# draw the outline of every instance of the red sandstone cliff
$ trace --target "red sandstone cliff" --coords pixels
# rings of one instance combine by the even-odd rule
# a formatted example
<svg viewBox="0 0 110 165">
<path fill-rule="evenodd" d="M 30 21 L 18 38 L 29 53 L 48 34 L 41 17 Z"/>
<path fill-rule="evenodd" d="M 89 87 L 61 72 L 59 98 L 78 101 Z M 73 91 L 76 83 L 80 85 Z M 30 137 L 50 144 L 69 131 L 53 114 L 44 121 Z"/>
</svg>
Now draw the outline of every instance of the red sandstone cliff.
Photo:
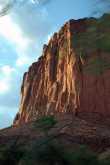
<svg viewBox="0 0 110 165">
<path fill-rule="evenodd" d="M 82 112 L 97 112 L 104 115 L 110 115 L 110 52 L 103 49 L 92 49 L 91 43 L 86 50 L 84 58 L 77 50 L 76 52 L 76 46 L 73 41 L 76 36 L 83 34 L 88 30 L 89 23 L 89 19 L 83 19 L 81 20 L 71 20 L 64 25 L 58 33 L 55 33 L 49 42 L 49 44 L 44 46 L 43 53 L 37 62 L 33 63 L 29 70 L 24 75 L 23 81 L 21 89 L 21 101 L 19 113 L 18 113 L 14 122 L 16 124 L 29 121 L 37 118 L 43 115 L 50 115 L 48 114 L 60 115 L 63 113 L 67 112 L 67 113 L 71 112 L 74 114 Z M 110 28 L 107 27 L 104 31 L 110 32 Z M 90 22 L 97 21 L 93 19 L 90 19 Z M 90 38 L 87 42 L 89 43 Z M 80 47 L 77 48 L 80 49 Z"/>
</svg>

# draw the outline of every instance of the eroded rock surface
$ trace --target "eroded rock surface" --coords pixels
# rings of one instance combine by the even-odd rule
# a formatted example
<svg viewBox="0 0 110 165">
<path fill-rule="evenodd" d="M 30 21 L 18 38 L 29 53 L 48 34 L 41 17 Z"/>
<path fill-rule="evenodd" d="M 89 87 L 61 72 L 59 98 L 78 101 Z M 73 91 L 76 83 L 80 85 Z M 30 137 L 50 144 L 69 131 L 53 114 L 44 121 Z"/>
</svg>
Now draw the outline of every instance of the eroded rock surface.
<svg viewBox="0 0 110 165">
<path fill-rule="evenodd" d="M 81 112 L 87 112 L 98 113 L 107 116 L 110 114 L 110 22 L 110 15 L 105 15 L 98 20 L 92 18 L 88 19 L 75 20 L 71 20 L 64 25 L 58 33 L 55 33 L 49 42 L 48 45 L 44 45 L 43 51 L 42 55 L 37 62 L 33 63 L 29 70 L 24 75 L 23 81 L 21 89 L 21 100 L 20 109 L 15 119 L 14 124 L 19 124 L 33 120 L 40 117 L 44 115 L 57 115 L 59 116 L 66 112 L 67 113 L 77 114 Z"/>
</svg>

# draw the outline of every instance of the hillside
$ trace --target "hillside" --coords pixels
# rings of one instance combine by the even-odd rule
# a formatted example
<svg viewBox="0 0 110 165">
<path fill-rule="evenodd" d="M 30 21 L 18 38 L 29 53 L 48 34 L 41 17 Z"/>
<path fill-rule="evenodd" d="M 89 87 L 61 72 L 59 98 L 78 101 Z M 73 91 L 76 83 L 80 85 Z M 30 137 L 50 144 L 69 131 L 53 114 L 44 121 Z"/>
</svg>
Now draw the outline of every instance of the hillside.
<svg viewBox="0 0 110 165">
<path fill-rule="evenodd" d="M 68 21 L 59 31 L 60 32 L 54 34 L 47 45 L 44 45 L 42 55 L 38 60 L 30 66 L 28 71 L 24 75 L 21 90 L 21 101 L 19 110 L 11 127 L 6 129 L 0 130 L 0 165 L 76 165 L 110 165 L 110 15 L 106 14 L 97 19 L 93 18 L 88 18 Z"/>
<path fill-rule="evenodd" d="M 109 165 L 110 163 L 110 120 L 108 117 L 106 120 L 99 115 L 90 113 L 83 114 L 79 113 L 81 114 L 77 117 L 70 115 L 64 114 L 61 119 L 57 119 L 56 123 L 50 129 L 49 126 L 51 123 L 51 118 L 46 120 L 46 116 L 42 121 L 42 118 L 38 120 L 33 122 L 29 122 L 20 126 L 15 127 L 11 127 L 0 131 L 0 165 L 7 165 L 7 163 L 10 165 L 68 165 L 75 165 L 73 164 L 82 165 Z"/>
</svg>

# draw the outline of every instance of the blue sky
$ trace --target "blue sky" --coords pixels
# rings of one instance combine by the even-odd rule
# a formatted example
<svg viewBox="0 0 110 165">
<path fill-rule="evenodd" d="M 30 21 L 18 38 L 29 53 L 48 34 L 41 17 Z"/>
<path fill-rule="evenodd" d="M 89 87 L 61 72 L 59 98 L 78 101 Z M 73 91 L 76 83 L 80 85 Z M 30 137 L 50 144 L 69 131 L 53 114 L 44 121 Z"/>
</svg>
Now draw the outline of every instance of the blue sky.
<svg viewBox="0 0 110 165">
<path fill-rule="evenodd" d="M 37 60 L 37 58 L 41 55 L 42 51 L 43 43 L 47 43 L 53 32 L 58 31 L 61 26 L 67 21 L 72 18 L 75 19 L 92 16 L 91 15 L 94 8 L 94 1 L 90 0 L 36 0 L 36 4 L 33 0 L 19 0 L 19 2 L 22 1 L 22 3 L 17 5 L 12 8 L 8 14 L 0 18 L 0 128 L 6 127 L 12 124 L 13 119 L 16 113 L 19 109 L 20 95 L 20 88 L 22 81 L 23 74 L 28 68 L 31 63 Z"/>
</svg>

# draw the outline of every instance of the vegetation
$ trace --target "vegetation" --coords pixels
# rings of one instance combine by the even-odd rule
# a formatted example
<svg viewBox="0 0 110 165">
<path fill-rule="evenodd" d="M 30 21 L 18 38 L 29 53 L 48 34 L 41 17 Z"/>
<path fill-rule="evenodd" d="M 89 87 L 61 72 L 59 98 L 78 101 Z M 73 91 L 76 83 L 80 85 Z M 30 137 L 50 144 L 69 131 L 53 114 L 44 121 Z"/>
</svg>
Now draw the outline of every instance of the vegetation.
<svg viewBox="0 0 110 165">
<path fill-rule="evenodd" d="M 60 144 L 57 139 L 50 141 L 48 143 L 41 145 L 43 146 L 37 147 L 38 143 L 34 144 L 30 152 L 26 153 L 25 157 L 21 160 L 21 164 L 19 165 L 37 165 L 35 164 L 42 165 L 78 165 L 109 165 L 110 163 L 110 159 L 99 159 L 97 154 L 88 149 L 86 146 L 82 145 L 81 145 L 77 148 L 70 149 L 65 148 L 65 146 Z"/>
<path fill-rule="evenodd" d="M 17 145 L 17 141 L 20 139 L 15 140 L 14 143 L 13 143 L 8 146 L 0 146 L 0 165 L 48 165 L 109 165 L 110 163 L 110 156 L 109 152 L 99 155 L 93 152 L 87 147 L 83 145 L 77 145 L 73 147 L 72 146 L 67 148 L 65 144 L 59 140 L 59 135 L 49 135 L 47 132 L 54 127 L 57 122 L 53 116 L 46 116 L 48 117 L 43 117 L 35 122 L 34 128 L 39 129 L 44 132 L 44 136 L 41 136 L 41 138 L 36 140 L 37 141 L 32 142 L 32 145 L 28 148 L 29 149 L 24 151 L 21 147 Z"/>
<path fill-rule="evenodd" d="M 18 165 L 18 164 L 20 160 L 20 158 L 21 160 L 24 154 L 24 151 L 19 147 L 15 145 L 14 146 L 12 145 L 2 146 L 1 144 L 0 149 L 0 165 L 8 165 L 6 164 L 11 165 Z"/>
<path fill-rule="evenodd" d="M 68 149 L 64 146 L 66 145 L 62 143 L 58 140 L 58 136 L 52 135 L 50 137 L 48 133 L 48 136 L 45 136 L 36 141 L 32 146 L 28 152 L 26 152 L 25 156 L 21 159 L 20 164 L 21 165 L 37 165 L 35 164 L 42 165 L 82 165 L 109 165 L 104 163 L 106 163 L 110 162 L 110 161 L 106 160 L 101 160 L 99 159 L 97 154 L 88 149 L 89 148 L 83 145 L 80 145 L 76 148 L 71 148 L 73 149 L 68 148 Z M 36 121 L 36 125 L 34 126 L 38 126 L 35 128 L 40 128 L 41 130 L 45 132 L 45 129 L 43 128 L 46 128 L 46 130 L 53 128 L 57 121 L 51 116 L 47 116 L 49 117 L 44 117 Z"/>
<path fill-rule="evenodd" d="M 98 75 L 102 74 L 105 70 L 110 69 L 110 60 L 106 58 L 108 57 L 102 58 L 101 55 L 102 52 L 107 54 L 110 53 L 110 18 L 110 14 L 104 14 L 100 19 L 90 18 L 92 19 L 87 19 L 85 23 L 85 31 L 83 32 L 79 32 L 75 33 L 72 40 L 73 40 L 73 46 L 75 49 L 77 56 L 78 56 L 85 60 L 86 59 L 92 54 L 96 52 L 98 56 L 93 58 L 92 62 L 91 59 L 87 65 L 88 66 L 84 66 L 84 71 L 85 71 L 92 74 Z"/>
<path fill-rule="evenodd" d="M 51 128 L 55 127 L 54 126 L 57 122 L 55 118 L 53 117 L 55 116 L 45 116 L 36 121 L 35 126 L 34 124 L 35 128 L 39 129 L 44 132 L 45 135 L 48 136 L 48 132 Z"/>
<path fill-rule="evenodd" d="M 89 62 L 84 68 L 84 72 L 86 72 L 91 74 L 98 75 L 96 76 L 103 74 L 105 70 L 106 70 L 110 69 L 110 61 L 105 58 L 105 59 L 98 56 L 96 57 L 95 57 L 90 61 Z"/>
<path fill-rule="evenodd" d="M 73 164 L 82 165 L 92 165 L 96 164 L 98 165 L 98 160 L 96 154 L 95 154 L 87 149 L 88 148 L 84 146 L 80 146 L 77 150 L 70 151 L 63 146 L 65 145 L 61 145 L 58 141 L 59 140 L 55 139 L 51 141 L 48 142 L 48 143 L 41 145 L 43 146 L 37 147 L 38 143 L 32 147 L 31 151 L 25 155 L 24 159 L 22 160 L 22 164 L 20 165 L 33 165 L 37 164 L 46 165 L 75 165 Z"/>
<path fill-rule="evenodd" d="M 7 149 L 5 148 L 1 150 L 0 151 L 0 165 L 7 165 L 7 163 L 10 165 L 37 165 L 35 164 L 42 165 L 76 165 L 109 165 L 110 163 L 110 155 L 108 154 L 101 154 L 100 158 L 96 153 L 95 153 L 90 150 L 85 146 L 84 145 L 80 145 L 79 147 L 68 150 L 70 149 L 68 149 L 56 139 L 50 140 L 48 142 L 44 143 L 41 144 L 41 142 L 47 141 L 47 139 L 41 139 L 38 141 L 35 142 L 37 143 L 33 143 L 32 147 L 30 147 L 29 151 L 28 151 L 24 153 L 17 149 L 17 150 L 14 149 L 13 151 L 7 148 Z M 39 146 L 38 146 L 39 144 L 41 145 Z"/>
<path fill-rule="evenodd" d="M 110 24 L 110 16 L 109 14 L 105 14 L 104 16 L 99 19 L 95 19 L 93 18 L 86 20 L 85 27 L 86 25 L 85 29 L 86 28 L 85 32 L 76 33 L 73 37 L 73 46 L 75 47 L 77 54 L 80 54 L 81 51 L 87 53 L 85 52 L 92 51 L 90 52 L 94 51 L 99 50 L 99 49 L 106 52 L 110 52 L 110 28 L 109 30 Z"/>
<path fill-rule="evenodd" d="M 99 155 L 99 159 L 100 165 L 109 165 L 110 163 L 110 150 L 108 150 L 104 152 Z"/>
</svg>

